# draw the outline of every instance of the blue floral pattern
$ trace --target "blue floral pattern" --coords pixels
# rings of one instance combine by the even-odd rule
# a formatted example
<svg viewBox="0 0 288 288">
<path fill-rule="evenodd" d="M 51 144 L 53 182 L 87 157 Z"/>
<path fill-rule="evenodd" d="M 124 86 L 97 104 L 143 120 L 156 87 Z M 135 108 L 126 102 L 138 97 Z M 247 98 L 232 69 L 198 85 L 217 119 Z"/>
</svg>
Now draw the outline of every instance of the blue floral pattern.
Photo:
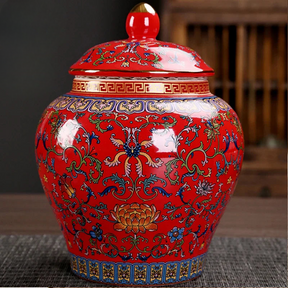
<svg viewBox="0 0 288 288">
<path fill-rule="evenodd" d="M 170 238 L 171 243 L 175 242 L 174 241 L 182 239 L 183 237 L 184 228 L 181 228 L 181 229 L 177 227 L 175 227 L 170 231 L 169 230 L 168 235 Z"/>
</svg>

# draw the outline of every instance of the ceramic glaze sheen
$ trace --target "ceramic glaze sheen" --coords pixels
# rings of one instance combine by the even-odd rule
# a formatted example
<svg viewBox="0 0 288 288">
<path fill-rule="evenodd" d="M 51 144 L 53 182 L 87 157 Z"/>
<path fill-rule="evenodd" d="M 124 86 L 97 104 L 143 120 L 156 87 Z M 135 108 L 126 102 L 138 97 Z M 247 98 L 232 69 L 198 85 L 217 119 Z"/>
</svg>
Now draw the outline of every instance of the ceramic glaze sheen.
<svg viewBox="0 0 288 288">
<path fill-rule="evenodd" d="M 57 218 L 66 241 L 71 260 L 72 271 L 81 278 L 98 282 L 121 285 L 149 285 L 172 284 L 201 276 L 203 263 L 215 230 L 235 188 L 240 173 L 244 149 L 242 129 L 237 115 L 229 105 L 209 92 L 208 82 L 203 76 L 214 71 L 193 51 L 175 44 L 166 43 L 170 48 L 168 57 L 164 49 L 148 55 L 141 54 L 155 46 L 160 47 L 155 37 L 159 29 L 156 14 L 151 6 L 140 4 L 128 15 L 128 19 L 135 17 L 135 22 L 127 20 L 131 35 L 128 40 L 111 42 L 93 49 L 72 66 L 72 73 L 76 74 L 71 91 L 59 97 L 48 106 L 41 117 L 36 134 L 36 157 L 39 174 L 44 190 Z M 189 51 L 189 62 L 184 71 L 176 55 Z M 150 29 L 133 33 L 133 23 L 137 23 L 138 30 L 142 19 Z M 169 71 L 171 64 L 181 67 L 163 77 L 163 73 Z M 95 64 L 104 65 L 102 70 L 92 69 Z M 161 66 L 151 66 L 155 57 Z M 140 73 L 136 65 L 142 65 L 146 68 Z M 114 73 L 114 77 L 107 76 L 107 72 Z M 147 22 L 146 18 L 151 16 L 152 20 Z M 159 72 L 155 78 L 154 71 Z M 109 64 L 112 68 L 107 70 Z"/>
</svg>

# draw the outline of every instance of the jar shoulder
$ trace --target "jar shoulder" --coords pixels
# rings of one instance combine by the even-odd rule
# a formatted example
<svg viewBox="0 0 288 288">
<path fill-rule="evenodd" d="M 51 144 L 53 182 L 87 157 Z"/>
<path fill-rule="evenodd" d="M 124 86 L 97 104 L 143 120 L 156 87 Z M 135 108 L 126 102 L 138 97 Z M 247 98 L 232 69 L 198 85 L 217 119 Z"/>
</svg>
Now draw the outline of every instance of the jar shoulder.
<svg viewBox="0 0 288 288">
<path fill-rule="evenodd" d="M 134 113 L 138 114 L 144 112 L 151 113 L 155 113 L 159 115 L 167 113 L 177 113 L 194 116 L 202 112 L 203 117 L 215 117 L 219 112 L 228 111 L 235 112 L 223 99 L 214 95 L 191 97 L 193 96 L 185 97 L 154 97 L 112 97 L 114 96 L 105 97 L 90 95 L 80 95 L 64 94 L 57 98 L 48 105 L 47 109 L 54 109 L 58 111 L 68 111 L 74 113 L 81 113 L 85 112 L 96 113 L 124 113 L 129 115 Z"/>
</svg>

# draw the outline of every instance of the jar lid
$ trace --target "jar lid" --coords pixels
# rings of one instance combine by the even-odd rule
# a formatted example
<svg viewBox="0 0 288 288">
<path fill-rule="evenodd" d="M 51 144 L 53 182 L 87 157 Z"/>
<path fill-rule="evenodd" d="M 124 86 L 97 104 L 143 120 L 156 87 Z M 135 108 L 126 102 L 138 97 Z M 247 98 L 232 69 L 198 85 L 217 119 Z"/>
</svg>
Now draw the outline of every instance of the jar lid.
<svg viewBox="0 0 288 288">
<path fill-rule="evenodd" d="M 214 70 L 205 63 L 195 51 L 187 47 L 172 43 L 160 41 L 156 39 L 160 27 L 160 23 L 158 15 L 152 7 L 146 3 L 139 3 L 129 13 L 126 20 L 126 30 L 129 38 L 125 40 L 112 41 L 97 45 L 91 48 L 74 64 L 70 68 L 69 73 L 73 75 L 100 76 L 133 77 L 204 77 L 214 75 Z"/>
</svg>

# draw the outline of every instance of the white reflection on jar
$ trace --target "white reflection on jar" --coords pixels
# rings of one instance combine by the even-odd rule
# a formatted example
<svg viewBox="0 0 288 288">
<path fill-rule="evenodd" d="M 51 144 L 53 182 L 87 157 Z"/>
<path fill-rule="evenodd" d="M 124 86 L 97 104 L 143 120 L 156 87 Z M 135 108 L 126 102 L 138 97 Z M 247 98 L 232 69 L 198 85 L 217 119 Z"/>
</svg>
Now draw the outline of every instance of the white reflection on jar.
<svg viewBox="0 0 288 288">
<path fill-rule="evenodd" d="M 78 130 L 81 126 L 76 119 L 70 119 L 62 125 L 59 129 L 59 132 L 57 138 L 58 143 L 61 147 L 61 148 L 65 149 L 72 146 L 75 138 L 75 136 Z"/>
<path fill-rule="evenodd" d="M 153 145 L 159 150 L 156 152 L 175 152 L 177 151 L 175 143 L 175 139 L 176 137 L 174 132 L 173 129 L 154 129 L 156 130 L 152 130 L 152 139 Z"/>
</svg>

